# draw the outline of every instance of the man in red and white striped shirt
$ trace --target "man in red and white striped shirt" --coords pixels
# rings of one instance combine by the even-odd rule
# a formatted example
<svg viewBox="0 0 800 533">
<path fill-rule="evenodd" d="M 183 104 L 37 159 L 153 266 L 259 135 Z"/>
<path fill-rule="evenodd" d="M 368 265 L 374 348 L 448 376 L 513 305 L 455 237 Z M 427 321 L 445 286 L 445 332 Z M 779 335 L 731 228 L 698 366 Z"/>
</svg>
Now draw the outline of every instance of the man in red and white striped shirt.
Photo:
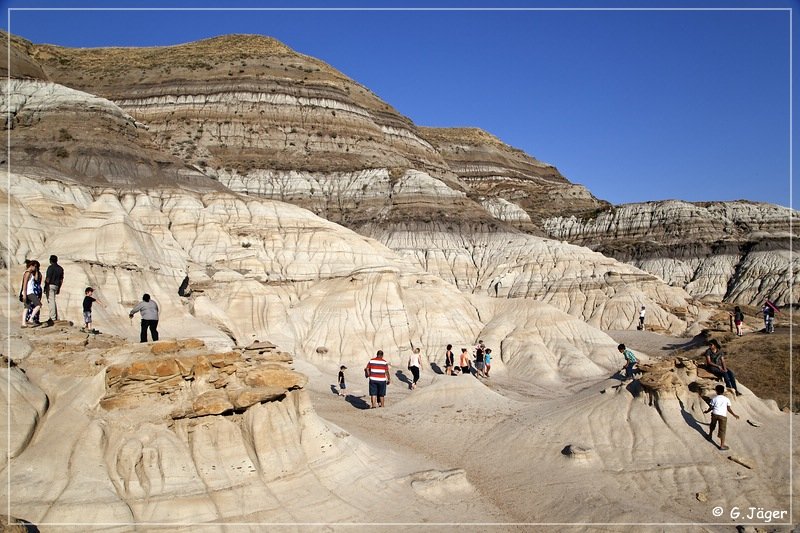
<svg viewBox="0 0 800 533">
<path fill-rule="evenodd" d="M 390 382 L 390 367 L 388 362 L 383 359 L 383 350 L 378 350 L 375 358 L 370 360 L 364 370 L 365 377 L 369 378 L 369 391 L 371 402 L 371 408 L 376 408 L 376 398 L 377 396 L 379 406 L 384 408 L 385 404 L 386 387 Z"/>
</svg>

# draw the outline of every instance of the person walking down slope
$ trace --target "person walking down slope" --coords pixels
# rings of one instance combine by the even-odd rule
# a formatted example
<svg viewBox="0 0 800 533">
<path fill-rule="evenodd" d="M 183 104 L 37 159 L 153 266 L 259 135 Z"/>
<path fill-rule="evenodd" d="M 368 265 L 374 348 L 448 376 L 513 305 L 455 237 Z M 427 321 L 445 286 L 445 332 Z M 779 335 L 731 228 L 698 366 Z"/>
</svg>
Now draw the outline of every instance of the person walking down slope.
<svg viewBox="0 0 800 533">
<path fill-rule="evenodd" d="M 706 365 L 710 372 L 719 378 L 723 378 L 726 387 L 733 389 L 738 397 L 741 393 L 738 390 L 734 374 L 726 365 L 724 354 L 719 343 L 716 339 L 711 339 L 708 343 L 709 348 L 705 351 Z"/>
<path fill-rule="evenodd" d="M 618 344 L 618 350 L 623 356 L 626 362 L 625 366 L 620 370 L 621 374 L 623 372 L 626 379 L 634 379 L 634 367 L 638 364 L 638 360 L 635 356 L 632 351 L 626 348 L 625 344 Z"/>
<path fill-rule="evenodd" d="M 727 413 L 729 412 L 737 419 L 740 417 L 732 410 L 730 400 L 724 395 L 725 389 L 722 385 L 717 385 L 715 389 L 716 393 L 715 397 L 711 399 L 709 409 L 703 413 L 712 413 L 710 426 L 707 439 L 713 442 L 712 438 L 715 427 L 719 424 L 718 435 L 720 442 L 719 449 L 724 451 L 730 449 L 725 443 L 727 419 Z"/>
<path fill-rule="evenodd" d="M 376 396 L 380 407 L 384 407 L 387 386 L 390 384 L 390 366 L 388 362 L 383 359 L 383 350 L 378 350 L 375 357 L 370 360 L 364 370 L 366 376 L 369 380 L 369 391 L 371 402 L 371 408 L 376 408 Z"/>
<path fill-rule="evenodd" d="M 637 328 L 639 330 L 643 330 L 644 328 L 645 317 L 646 313 L 646 309 L 644 305 L 642 305 L 640 310 L 639 313 L 639 324 Z"/>
<path fill-rule="evenodd" d="M 142 301 L 133 308 L 129 313 L 129 318 L 133 318 L 134 314 L 141 313 L 141 325 L 140 342 L 144 343 L 147 342 L 147 331 L 149 328 L 153 342 L 159 339 L 157 328 L 159 319 L 159 308 L 156 302 L 152 300 L 149 294 L 145 293 L 142 297 Z"/>
<path fill-rule="evenodd" d="M 56 300 L 56 296 L 58 295 L 63 284 L 64 276 L 64 270 L 58 263 L 58 257 L 52 254 L 49 259 L 50 263 L 46 271 L 44 287 L 44 292 L 47 298 L 50 307 L 49 318 L 47 322 L 47 326 L 53 326 L 55 321 L 58 320 L 58 309 Z"/>
<path fill-rule="evenodd" d="M 420 348 L 415 348 L 412 353 L 409 357 L 408 368 L 412 374 L 413 380 L 409 387 L 411 390 L 415 389 L 420 376 L 421 366 Z"/>
</svg>

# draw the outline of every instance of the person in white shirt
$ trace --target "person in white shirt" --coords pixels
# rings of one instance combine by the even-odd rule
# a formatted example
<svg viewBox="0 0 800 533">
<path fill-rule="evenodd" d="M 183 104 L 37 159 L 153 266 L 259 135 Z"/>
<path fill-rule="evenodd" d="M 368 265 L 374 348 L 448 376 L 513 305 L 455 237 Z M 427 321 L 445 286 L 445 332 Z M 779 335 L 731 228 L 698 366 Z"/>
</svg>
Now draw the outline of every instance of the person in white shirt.
<svg viewBox="0 0 800 533">
<path fill-rule="evenodd" d="M 646 312 L 646 309 L 644 305 L 640 308 L 639 315 L 639 324 L 637 329 L 642 330 L 644 329 L 644 324 Z"/>
<path fill-rule="evenodd" d="M 420 354 L 420 348 L 415 348 L 409 358 L 408 368 L 411 372 L 413 377 L 413 382 L 409 386 L 410 389 L 415 389 L 420 376 L 420 372 L 422 364 Z"/>
<path fill-rule="evenodd" d="M 707 439 L 713 442 L 712 437 L 715 427 L 719 424 L 718 436 L 720 440 L 719 450 L 727 450 L 730 448 L 725 445 L 725 441 L 727 420 L 727 413 L 730 412 L 735 418 L 739 419 L 739 416 L 732 411 L 730 399 L 724 395 L 725 389 L 724 385 L 717 385 L 715 389 L 716 393 L 715 397 L 711 399 L 709 409 L 703 413 L 712 413 L 709 431 Z"/>
</svg>

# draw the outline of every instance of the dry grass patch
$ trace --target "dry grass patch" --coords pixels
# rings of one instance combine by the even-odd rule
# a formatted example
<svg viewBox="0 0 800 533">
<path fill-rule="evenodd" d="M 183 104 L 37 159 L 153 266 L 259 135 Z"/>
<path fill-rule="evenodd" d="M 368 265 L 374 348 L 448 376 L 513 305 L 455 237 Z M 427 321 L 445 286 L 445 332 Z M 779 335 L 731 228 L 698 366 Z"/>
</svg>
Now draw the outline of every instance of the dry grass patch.
<svg viewBox="0 0 800 533">
<path fill-rule="evenodd" d="M 758 332 L 750 333 L 740 337 L 726 330 L 710 330 L 707 337 L 717 339 L 722 345 L 727 364 L 735 373 L 737 381 L 744 385 L 760 398 L 775 400 L 781 410 L 790 407 L 794 411 L 800 411 L 800 400 L 796 394 L 790 398 L 790 354 L 798 355 L 800 344 L 795 337 L 790 344 L 790 330 L 788 326 L 779 326 L 773 334 Z M 794 391 L 800 390 L 800 361 L 794 360 L 792 367 L 792 378 Z M 702 356 L 704 350 L 698 353 Z"/>
</svg>

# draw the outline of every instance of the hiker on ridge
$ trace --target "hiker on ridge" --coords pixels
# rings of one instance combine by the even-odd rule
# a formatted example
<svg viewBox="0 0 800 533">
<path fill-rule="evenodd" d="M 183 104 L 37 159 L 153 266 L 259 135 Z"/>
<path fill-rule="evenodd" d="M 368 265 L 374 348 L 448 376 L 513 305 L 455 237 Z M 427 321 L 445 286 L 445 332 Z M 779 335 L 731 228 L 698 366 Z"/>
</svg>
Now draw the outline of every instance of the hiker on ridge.
<svg viewBox="0 0 800 533">
<path fill-rule="evenodd" d="M 145 293 L 142 298 L 142 302 L 136 305 L 129 313 L 129 318 L 133 318 L 134 314 L 141 312 L 141 325 L 140 342 L 144 343 L 147 342 L 147 331 L 149 328 L 153 342 L 157 341 L 159 337 L 157 329 L 159 318 L 159 308 L 157 303 L 151 299 L 150 295 Z"/>
<path fill-rule="evenodd" d="M 44 287 L 44 293 L 46 296 L 50 307 L 49 318 L 47 322 L 47 326 L 53 326 L 55 321 L 58 320 L 58 309 L 56 299 L 64 280 L 64 270 L 58 263 L 58 257 L 52 254 L 49 259 L 50 263 L 46 271 Z"/>
</svg>

